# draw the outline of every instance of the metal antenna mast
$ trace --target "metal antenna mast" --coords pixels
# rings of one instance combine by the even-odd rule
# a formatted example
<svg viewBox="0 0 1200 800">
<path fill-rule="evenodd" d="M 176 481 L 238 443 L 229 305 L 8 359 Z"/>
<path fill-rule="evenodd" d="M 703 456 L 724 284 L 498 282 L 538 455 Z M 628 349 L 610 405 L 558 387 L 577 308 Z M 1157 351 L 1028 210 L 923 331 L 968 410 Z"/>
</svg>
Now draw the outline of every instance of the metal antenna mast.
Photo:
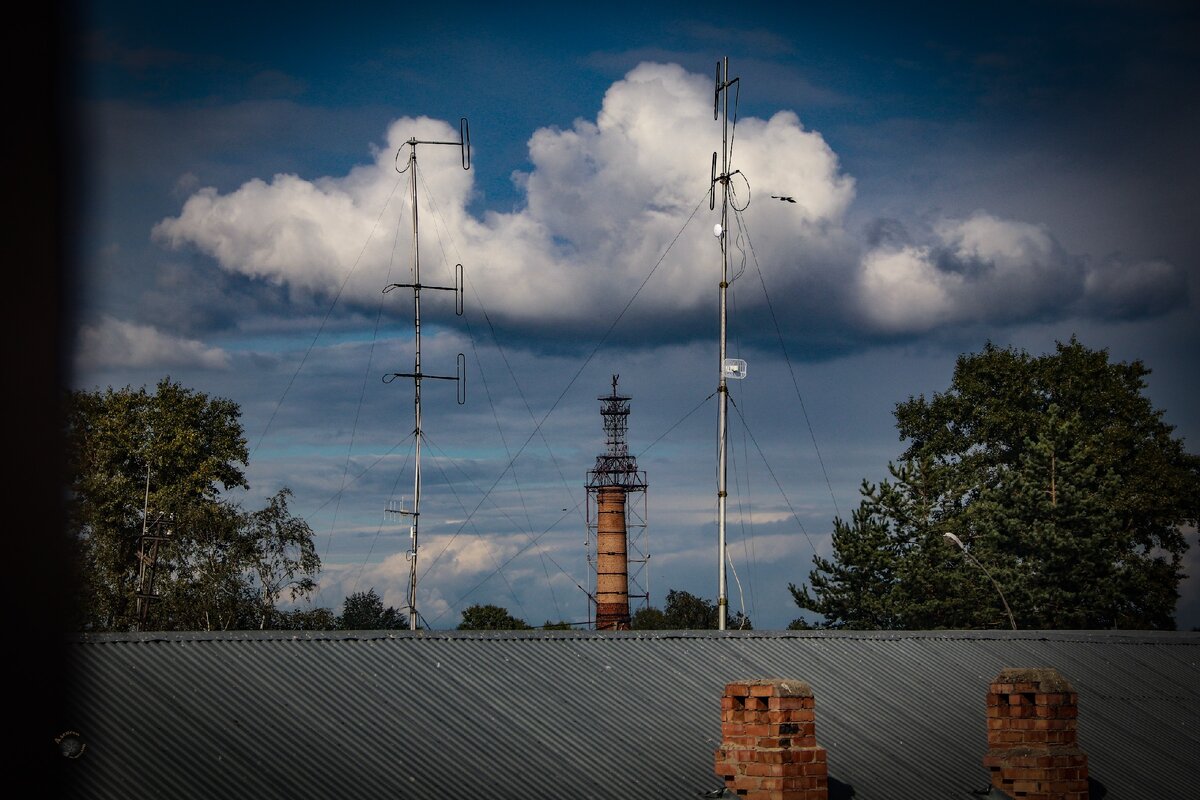
<svg viewBox="0 0 1200 800">
<path fill-rule="evenodd" d="M 714 96 L 714 120 L 720 115 L 722 122 L 722 139 L 721 172 L 717 174 L 717 153 L 713 152 L 710 191 L 710 210 L 715 208 L 715 185 L 720 182 L 722 189 L 721 220 L 714 230 L 720 245 L 722 260 L 721 280 L 719 286 L 720 336 L 719 352 L 718 479 L 717 505 L 719 549 L 718 628 L 723 631 L 727 628 L 728 605 L 726 567 L 727 448 L 728 416 L 728 394 L 727 381 L 728 377 L 741 378 L 744 374 L 744 363 L 726 358 L 727 305 L 726 298 L 729 267 L 727 244 L 730 166 L 729 129 L 729 88 L 739 82 L 738 78 L 729 79 L 728 56 L 717 63 Z"/>
<path fill-rule="evenodd" d="M 460 147 L 463 170 L 470 170 L 470 142 L 467 118 L 460 118 L 460 140 L 456 142 L 408 140 L 409 155 L 404 169 L 399 168 L 400 149 L 396 155 L 396 170 L 400 173 L 409 172 L 411 185 L 410 196 L 412 211 L 412 268 L 413 284 L 390 284 L 383 289 L 383 294 L 397 288 L 410 288 L 413 292 L 415 354 L 414 369 L 412 373 L 392 373 L 384 376 L 383 380 L 386 384 L 399 377 L 412 379 L 414 386 L 414 431 L 415 443 L 413 505 L 411 511 L 399 510 L 400 514 L 410 516 L 412 520 L 410 530 L 408 608 L 410 630 L 417 630 L 419 615 L 416 599 L 421 489 L 421 456 L 422 434 L 421 383 L 423 379 L 456 381 L 458 404 L 465 404 L 465 356 L 459 352 L 456 376 L 423 374 L 421 364 L 421 289 L 454 291 L 456 298 L 456 314 L 461 316 L 463 312 L 463 269 L 461 264 L 456 265 L 456 286 L 442 286 L 422 285 L 420 275 L 420 258 L 418 237 L 417 170 L 417 144 L 450 145 Z"/>
<path fill-rule="evenodd" d="M 138 559 L 139 567 L 138 588 L 136 598 L 136 620 L 135 629 L 140 631 L 147 621 L 151 603 L 159 598 L 154 589 L 158 560 L 158 552 L 160 543 L 169 538 L 172 532 L 169 526 L 163 534 L 161 531 L 165 516 L 161 513 L 156 514 L 154 521 L 150 520 L 149 505 L 150 467 L 147 466 L 142 534 L 140 538 Z"/>
</svg>

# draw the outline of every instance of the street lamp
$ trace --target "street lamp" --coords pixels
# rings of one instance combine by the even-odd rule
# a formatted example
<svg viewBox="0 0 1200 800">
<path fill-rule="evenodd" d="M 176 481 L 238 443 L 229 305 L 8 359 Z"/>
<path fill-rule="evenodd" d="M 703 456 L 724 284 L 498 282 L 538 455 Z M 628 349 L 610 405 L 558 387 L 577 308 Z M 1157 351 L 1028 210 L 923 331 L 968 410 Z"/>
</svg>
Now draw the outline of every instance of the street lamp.
<svg viewBox="0 0 1200 800">
<path fill-rule="evenodd" d="M 1009 617 L 1012 629 L 1017 631 L 1017 626 L 1012 613 L 1000 587 L 987 569 L 976 559 L 972 556 L 958 536 L 950 532 L 946 532 L 942 535 L 947 541 L 957 546 L 963 553 L 965 557 L 981 569 L 993 584 L 1001 599 L 1005 609 Z"/>
</svg>

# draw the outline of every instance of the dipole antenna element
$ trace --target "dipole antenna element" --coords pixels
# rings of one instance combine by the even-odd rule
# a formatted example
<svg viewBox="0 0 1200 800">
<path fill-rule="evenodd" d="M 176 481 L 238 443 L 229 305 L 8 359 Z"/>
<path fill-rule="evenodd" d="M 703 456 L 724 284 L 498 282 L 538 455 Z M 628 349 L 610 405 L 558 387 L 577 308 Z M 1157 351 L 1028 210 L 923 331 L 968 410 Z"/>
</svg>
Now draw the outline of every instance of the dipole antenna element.
<svg viewBox="0 0 1200 800">
<path fill-rule="evenodd" d="M 422 372 L 421 351 L 421 290 L 441 290 L 455 292 L 456 315 L 463 314 L 463 264 L 456 264 L 455 286 L 435 286 L 421 284 L 418 230 L 419 219 L 417 197 L 417 146 L 422 144 L 455 146 L 460 148 L 463 170 L 470 170 L 470 143 L 468 122 L 465 117 L 460 119 L 460 139 L 456 141 L 426 141 L 410 138 L 405 144 L 409 150 L 407 162 L 403 169 L 399 166 L 403 147 L 397 150 L 395 168 L 400 173 L 409 172 L 411 185 L 410 194 L 412 221 L 412 284 L 390 284 L 383 289 L 383 294 L 399 288 L 411 289 L 413 294 L 414 330 L 414 370 L 409 373 L 391 373 L 382 377 L 385 384 L 397 378 L 410 378 L 414 383 L 414 437 L 415 441 L 413 509 L 397 512 L 411 517 L 409 561 L 408 610 L 410 631 L 418 629 L 417 580 L 420 505 L 422 483 L 421 474 L 422 419 L 421 404 L 421 384 L 423 380 L 451 380 L 457 383 L 457 400 L 460 405 L 465 403 L 466 395 L 465 356 L 459 352 L 456 375 L 450 376 L 426 374 Z"/>
</svg>

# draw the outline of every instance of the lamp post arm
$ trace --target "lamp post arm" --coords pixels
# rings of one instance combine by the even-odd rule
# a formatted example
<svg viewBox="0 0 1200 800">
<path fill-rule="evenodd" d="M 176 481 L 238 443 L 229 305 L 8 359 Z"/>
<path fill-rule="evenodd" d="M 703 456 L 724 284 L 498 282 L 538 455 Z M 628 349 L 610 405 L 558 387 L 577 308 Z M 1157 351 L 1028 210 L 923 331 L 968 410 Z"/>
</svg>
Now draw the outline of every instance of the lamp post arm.
<svg viewBox="0 0 1200 800">
<path fill-rule="evenodd" d="M 1010 621 L 1011 626 L 1013 630 L 1018 630 L 1014 617 L 1003 593 L 999 585 L 987 569 L 964 548 L 963 551 L 964 555 L 981 569 L 993 584 L 1003 604 Z"/>
</svg>

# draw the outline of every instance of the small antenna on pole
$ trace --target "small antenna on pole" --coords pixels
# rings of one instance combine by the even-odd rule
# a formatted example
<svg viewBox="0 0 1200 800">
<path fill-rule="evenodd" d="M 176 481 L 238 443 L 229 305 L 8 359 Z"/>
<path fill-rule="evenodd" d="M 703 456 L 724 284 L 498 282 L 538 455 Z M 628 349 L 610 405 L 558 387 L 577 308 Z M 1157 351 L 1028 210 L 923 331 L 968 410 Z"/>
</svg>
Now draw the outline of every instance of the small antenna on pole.
<svg viewBox="0 0 1200 800">
<path fill-rule="evenodd" d="M 458 146 L 461 151 L 461 162 L 464 170 L 469 170 L 471 158 L 468 120 L 464 116 L 460 121 L 460 138 L 458 142 L 408 140 L 409 153 L 407 164 L 402 170 L 399 166 L 400 149 L 396 156 L 397 172 L 410 172 L 410 197 L 412 209 L 412 265 L 413 284 L 390 284 L 383 289 L 383 294 L 398 288 L 410 288 L 413 293 L 415 355 L 413 372 L 407 373 L 391 373 L 383 377 L 383 383 L 390 383 L 396 378 L 411 378 L 414 386 L 414 432 L 415 442 L 413 506 L 411 510 L 389 507 L 388 511 L 411 517 L 409 560 L 408 610 L 410 631 L 418 628 L 417 588 L 419 541 L 419 520 L 422 483 L 421 478 L 422 417 L 421 404 L 421 380 L 451 380 L 457 383 L 457 400 L 460 405 L 465 403 L 465 355 L 458 353 L 456 375 L 450 376 L 426 374 L 422 372 L 421 357 L 421 293 L 422 289 L 451 291 L 455 293 L 456 314 L 461 316 L 463 312 L 463 264 L 456 264 L 455 286 L 422 285 L 420 277 L 420 256 L 418 236 L 417 171 L 417 145 L 424 144 Z"/>
</svg>

